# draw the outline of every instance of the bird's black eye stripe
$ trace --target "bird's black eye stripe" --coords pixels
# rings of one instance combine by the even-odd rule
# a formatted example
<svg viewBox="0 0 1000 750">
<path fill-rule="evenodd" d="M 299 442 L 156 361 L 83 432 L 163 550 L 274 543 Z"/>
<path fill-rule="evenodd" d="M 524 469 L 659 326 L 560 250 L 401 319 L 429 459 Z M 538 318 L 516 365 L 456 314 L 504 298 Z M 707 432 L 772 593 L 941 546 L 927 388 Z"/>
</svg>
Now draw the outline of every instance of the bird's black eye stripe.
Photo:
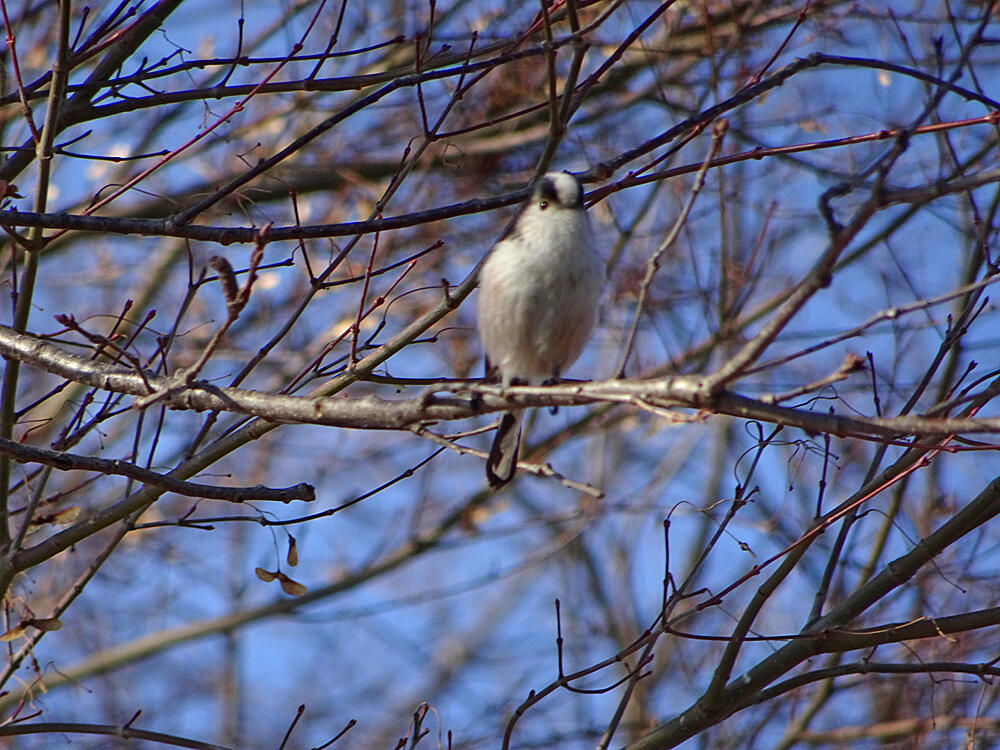
<svg viewBox="0 0 1000 750">
<path fill-rule="evenodd" d="M 544 208 L 547 203 L 558 203 L 558 196 L 554 182 L 548 178 L 543 178 L 540 182 L 538 188 L 538 196 Z"/>
</svg>

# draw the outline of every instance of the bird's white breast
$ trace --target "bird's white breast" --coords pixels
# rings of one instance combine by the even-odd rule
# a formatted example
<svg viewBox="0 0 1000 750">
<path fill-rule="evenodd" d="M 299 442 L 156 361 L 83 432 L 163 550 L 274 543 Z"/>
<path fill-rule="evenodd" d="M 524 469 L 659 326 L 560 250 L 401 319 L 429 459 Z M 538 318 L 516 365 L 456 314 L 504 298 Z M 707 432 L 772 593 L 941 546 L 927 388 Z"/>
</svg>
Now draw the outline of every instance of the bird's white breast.
<svg viewBox="0 0 1000 750">
<path fill-rule="evenodd" d="M 535 383 L 562 375 L 579 356 L 595 326 L 604 278 L 604 264 L 596 250 L 594 236 L 586 213 L 581 209 L 569 209 L 553 204 L 544 209 L 533 203 L 520 216 L 513 233 L 495 246 L 483 267 L 478 307 L 480 332 L 488 358 L 505 383 L 518 379 Z"/>
</svg>

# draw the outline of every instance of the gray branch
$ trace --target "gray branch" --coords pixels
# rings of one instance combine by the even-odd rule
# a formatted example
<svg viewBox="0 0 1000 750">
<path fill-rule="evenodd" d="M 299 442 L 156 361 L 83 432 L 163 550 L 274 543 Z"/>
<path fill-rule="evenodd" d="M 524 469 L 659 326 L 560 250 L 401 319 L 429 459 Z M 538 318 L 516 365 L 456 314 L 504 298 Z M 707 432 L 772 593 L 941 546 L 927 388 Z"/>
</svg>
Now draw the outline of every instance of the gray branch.
<svg viewBox="0 0 1000 750">
<path fill-rule="evenodd" d="M 465 419 L 481 413 L 507 410 L 515 407 L 576 406 L 598 403 L 621 403 L 662 415 L 666 410 L 689 409 L 797 427 L 807 431 L 876 440 L 898 440 L 912 435 L 927 439 L 951 435 L 1000 432 L 1000 418 L 933 418 L 914 416 L 887 418 L 858 417 L 809 411 L 750 398 L 728 391 L 712 394 L 708 377 L 684 375 L 646 380 L 617 380 L 565 383 L 553 386 L 518 386 L 505 388 L 473 382 L 457 388 L 452 384 L 442 384 L 441 390 L 460 390 L 462 394 L 425 394 L 413 399 L 388 400 L 374 396 L 356 398 L 282 395 L 244 389 L 221 387 L 199 381 L 188 384 L 175 379 L 98 362 L 67 352 L 52 344 L 0 325 L 0 354 L 67 379 L 109 391 L 144 398 L 155 392 L 158 401 L 174 409 L 233 412 L 281 423 L 298 423 L 373 430 L 403 430 L 427 423 Z M 481 397 L 474 403 L 472 393 Z"/>
</svg>

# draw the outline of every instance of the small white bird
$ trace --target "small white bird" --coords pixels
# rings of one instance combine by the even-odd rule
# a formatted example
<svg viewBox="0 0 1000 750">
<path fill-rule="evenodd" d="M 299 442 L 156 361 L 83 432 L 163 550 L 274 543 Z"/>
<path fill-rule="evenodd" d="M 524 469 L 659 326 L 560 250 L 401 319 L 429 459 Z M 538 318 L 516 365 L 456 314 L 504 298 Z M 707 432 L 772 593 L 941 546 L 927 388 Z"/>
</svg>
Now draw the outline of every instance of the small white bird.
<svg viewBox="0 0 1000 750">
<path fill-rule="evenodd" d="M 596 324 L 605 270 L 583 202 L 583 188 L 577 178 L 568 172 L 548 172 L 536 183 L 532 196 L 521 209 L 509 233 L 492 248 L 481 270 L 478 304 L 478 328 L 485 352 L 487 378 L 499 376 L 502 385 L 553 383 L 579 357 Z M 487 481 L 496 489 L 510 481 L 516 472 L 523 409 L 502 416 L 486 465 Z"/>
</svg>

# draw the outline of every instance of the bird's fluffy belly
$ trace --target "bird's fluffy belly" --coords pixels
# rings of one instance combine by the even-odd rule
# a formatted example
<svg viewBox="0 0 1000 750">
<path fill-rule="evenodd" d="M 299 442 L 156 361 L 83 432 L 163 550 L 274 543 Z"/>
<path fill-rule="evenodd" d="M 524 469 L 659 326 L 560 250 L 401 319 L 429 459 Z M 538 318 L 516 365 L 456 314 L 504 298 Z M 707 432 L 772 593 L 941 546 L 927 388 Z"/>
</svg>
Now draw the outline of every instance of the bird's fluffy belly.
<svg viewBox="0 0 1000 750">
<path fill-rule="evenodd" d="M 595 324 L 596 308 L 595 299 L 599 294 L 599 288 L 590 288 L 581 284 L 578 273 L 567 277 L 568 262 L 552 258 L 550 253 L 518 258 L 517 262 L 502 262 L 488 277 L 493 281 L 481 290 L 480 319 L 487 322 L 482 331 L 485 347 L 493 364 L 506 376 L 536 382 L 560 375 L 579 355 Z"/>
</svg>

